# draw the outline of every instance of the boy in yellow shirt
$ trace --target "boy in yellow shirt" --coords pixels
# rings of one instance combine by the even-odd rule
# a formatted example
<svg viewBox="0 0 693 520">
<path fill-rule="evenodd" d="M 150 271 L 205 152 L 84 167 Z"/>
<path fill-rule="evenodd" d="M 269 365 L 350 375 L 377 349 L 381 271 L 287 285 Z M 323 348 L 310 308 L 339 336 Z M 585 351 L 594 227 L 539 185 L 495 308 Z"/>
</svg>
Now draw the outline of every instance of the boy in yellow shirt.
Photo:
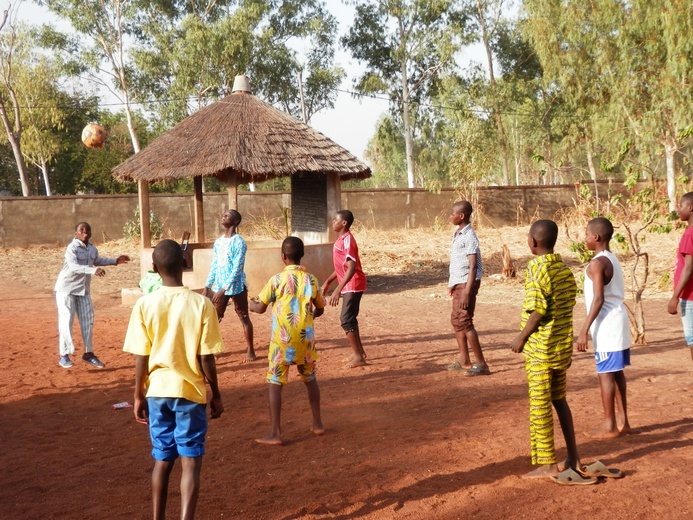
<svg viewBox="0 0 693 520">
<path fill-rule="evenodd" d="M 134 402 L 134 411 L 137 422 L 149 425 L 154 463 L 152 482 L 154 518 L 164 518 L 166 505 L 169 476 L 176 460 L 180 455 L 182 465 L 181 488 L 181 518 L 193 518 L 199 493 L 200 472 L 207 428 L 205 379 L 213 390 L 210 405 L 212 419 L 219 417 L 224 410 L 218 385 L 214 354 L 224 352 L 216 311 L 211 301 L 182 285 L 184 258 L 179 244 L 171 240 L 163 240 L 154 248 L 153 257 L 154 270 L 161 275 L 163 284 L 159 289 L 139 299 L 133 309 L 124 344 L 123 350 L 136 355 L 136 376 Z"/>
</svg>

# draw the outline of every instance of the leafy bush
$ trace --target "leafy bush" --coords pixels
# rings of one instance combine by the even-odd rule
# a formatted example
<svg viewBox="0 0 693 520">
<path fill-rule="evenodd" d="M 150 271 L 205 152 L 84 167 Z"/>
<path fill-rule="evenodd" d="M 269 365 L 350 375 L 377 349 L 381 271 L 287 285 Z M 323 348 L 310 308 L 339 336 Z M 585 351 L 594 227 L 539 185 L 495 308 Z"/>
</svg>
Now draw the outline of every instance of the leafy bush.
<svg viewBox="0 0 693 520">
<path fill-rule="evenodd" d="M 124 226 L 123 232 L 126 237 L 132 240 L 136 240 L 141 237 L 141 233 L 140 210 L 138 205 L 133 212 L 134 220 L 127 221 Z M 151 209 L 149 213 L 150 223 L 150 232 L 152 240 L 159 240 L 163 235 L 164 230 L 163 225 L 159 217 Z"/>
</svg>

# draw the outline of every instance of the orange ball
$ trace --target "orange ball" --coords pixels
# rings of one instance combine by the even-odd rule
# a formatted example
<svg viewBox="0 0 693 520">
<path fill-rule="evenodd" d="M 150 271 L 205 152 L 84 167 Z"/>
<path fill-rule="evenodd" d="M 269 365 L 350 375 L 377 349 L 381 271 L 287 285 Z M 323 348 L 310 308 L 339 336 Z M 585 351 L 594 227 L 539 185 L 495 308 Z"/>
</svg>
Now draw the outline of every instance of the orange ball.
<svg viewBox="0 0 693 520">
<path fill-rule="evenodd" d="M 83 129 L 81 138 L 83 143 L 89 148 L 102 148 L 107 137 L 107 133 L 105 129 L 102 125 L 95 123 L 90 123 Z"/>
</svg>

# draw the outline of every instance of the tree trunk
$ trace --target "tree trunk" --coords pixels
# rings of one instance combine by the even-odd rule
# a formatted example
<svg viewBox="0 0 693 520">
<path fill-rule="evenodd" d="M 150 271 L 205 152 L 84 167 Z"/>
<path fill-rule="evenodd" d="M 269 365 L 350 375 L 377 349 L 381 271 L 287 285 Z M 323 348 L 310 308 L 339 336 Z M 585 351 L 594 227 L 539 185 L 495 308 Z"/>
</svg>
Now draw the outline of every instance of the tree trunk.
<svg viewBox="0 0 693 520">
<path fill-rule="evenodd" d="M 500 109 L 496 100 L 497 98 L 496 86 L 493 62 L 493 54 L 489 35 L 484 14 L 484 6 L 482 2 L 477 1 L 477 14 L 482 33 L 482 39 L 485 49 L 487 60 L 487 64 L 489 71 L 489 81 L 491 89 L 492 109 L 492 116 L 496 125 L 501 156 L 502 178 L 503 185 L 509 185 L 509 162 L 508 141 L 505 130 Z"/>
<path fill-rule="evenodd" d="M 7 115 L 4 103 L 0 99 L 0 117 L 3 121 L 3 125 L 5 129 L 8 141 L 10 143 L 18 170 L 22 191 L 22 195 L 26 197 L 31 195 L 30 186 L 28 180 L 28 174 L 25 162 L 21 150 L 20 140 L 21 130 L 15 133 L 12 129 L 12 126 Z M 17 108 L 14 112 L 18 112 Z"/>
<path fill-rule="evenodd" d="M 401 62 L 402 84 L 402 102 L 405 148 L 406 158 L 407 178 L 408 188 L 415 188 L 414 162 L 413 153 L 413 138 L 410 117 L 409 94 L 406 58 L 403 57 Z"/>
<path fill-rule="evenodd" d="M 669 200 L 669 211 L 675 211 L 677 207 L 676 186 L 676 154 L 679 148 L 676 139 L 672 136 L 670 136 L 663 141 L 665 149 L 666 168 L 667 188 L 667 192 Z"/>
<path fill-rule="evenodd" d="M 41 162 L 40 168 L 42 172 L 44 183 L 45 188 L 46 196 L 50 196 L 52 195 L 49 178 L 48 169 L 48 165 L 46 161 L 45 160 Z"/>
<path fill-rule="evenodd" d="M 588 167 L 590 174 L 591 180 L 593 181 L 594 191 L 594 195 L 596 203 L 596 209 L 599 213 L 599 194 L 597 180 L 597 173 L 596 168 L 594 163 L 594 159 L 591 144 L 588 138 L 586 145 L 586 152 Z"/>
<path fill-rule="evenodd" d="M 633 314 L 633 324 L 632 336 L 634 344 L 645 344 L 645 336 L 646 326 L 642 298 L 649 276 L 649 257 L 648 253 L 640 253 L 640 247 L 639 242 L 634 245 L 637 251 L 631 272 L 633 292 L 633 299 L 635 307 Z M 642 277 L 638 280 L 637 269 L 641 259 L 643 263 L 642 272 Z"/>
</svg>

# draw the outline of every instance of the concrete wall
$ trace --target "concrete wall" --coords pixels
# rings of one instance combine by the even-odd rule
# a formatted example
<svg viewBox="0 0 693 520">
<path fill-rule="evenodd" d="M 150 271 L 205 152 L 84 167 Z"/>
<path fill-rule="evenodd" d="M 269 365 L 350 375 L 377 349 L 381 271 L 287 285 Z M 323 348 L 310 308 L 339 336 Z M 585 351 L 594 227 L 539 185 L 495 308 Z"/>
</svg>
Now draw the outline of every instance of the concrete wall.
<svg viewBox="0 0 693 520">
<path fill-rule="evenodd" d="M 72 239 L 76 222 L 87 221 L 92 225 L 94 243 L 123 237 L 123 224 L 133 219 L 137 201 L 137 195 L 93 195 L 87 196 L 0 198 L 0 247 L 25 247 L 31 245 L 65 245 Z M 342 190 L 342 207 L 352 210 L 361 225 L 385 230 L 431 226 L 437 221 L 446 224 L 451 203 L 463 196 L 450 188 L 435 194 L 424 190 L 359 190 Z M 476 212 L 483 215 L 478 225 L 491 224 L 497 226 L 529 223 L 532 218 L 551 218 L 559 209 L 572 206 L 576 191 L 573 185 L 558 186 L 485 187 L 477 190 Z M 175 238 L 187 230 L 193 231 L 193 196 L 189 194 L 151 194 L 151 209 L 160 219 L 166 232 Z M 241 192 L 238 197 L 239 209 L 245 220 L 264 217 L 271 219 L 282 218 L 281 208 L 291 206 L 289 193 L 271 192 Z M 205 241 L 211 241 L 220 234 L 219 218 L 227 206 L 227 193 L 204 194 Z M 599 191 L 606 192 L 606 186 Z"/>
</svg>

